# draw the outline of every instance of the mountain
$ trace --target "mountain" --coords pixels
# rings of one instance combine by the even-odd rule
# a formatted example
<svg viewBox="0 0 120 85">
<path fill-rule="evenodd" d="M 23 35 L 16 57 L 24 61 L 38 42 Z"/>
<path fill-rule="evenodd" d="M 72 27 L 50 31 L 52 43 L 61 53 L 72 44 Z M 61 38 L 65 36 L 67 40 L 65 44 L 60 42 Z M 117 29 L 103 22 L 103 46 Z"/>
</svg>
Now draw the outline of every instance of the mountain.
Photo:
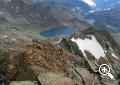
<svg viewBox="0 0 120 85">
<path fill-rule="evenodd" d="M 54 2 L 58 4 L 71 11 L 74 13 L 74 12 L 83 14 L 89 11 L 90 9 L 91 11 L 91 7 L 83 1 L 81 0 L 59 0 L 61 1 L 57 0 L 54 0 Z M 69 3 L 68 4 L 68 2 L 69 2 Z"/>
<path fill-rule="evenodd" d="M 80 1 L 76 0 L 77 1 L 70 0 L 68 4 L 67 1 L 63 0 L 59 1 L 53 0 L 0 0 L 0 85 L 17 85 L 15 84 L 22 85 L 79 85 L 119 85 L 120 75 L 120 49 L 118 45 L 114 40 L 111 34 L 104 30 L 96 30 L 99 28 L 94 27 L 89 24 L 79 15 L 79 16 L 73 13 L 74 8 L 80 11 L 81 9 L 85 8 L 85 12 L 90 7 L 88 3 L 84 1 Z M 112 74 L 112 78 L 108 76 L 101 75 L 99 72 L 99 65 L 106 64 L 110 66 L 110 73 Z M 80 7 L 84 7 L 82 8 L 80 9 Z M 87 0 L 90 1 L 92 0 Z"/>
<path fill-rule="evenodd" d="M 16 85 L 16 83 L 20 84 L 25 83 L 31 83 L 34 85 L 39 85 L 38 82 L 42 85 L 54 85 L 58 84 L 62 85 L 66 85 L 66 83 L 70 85 L 78 84 L 83 85 L 85 84 L 88 85 L 98 84 L 103 85 L 103 84 L 108 85 L 119 85 L 117 81 L 118 78 L 119 80 L 119 67 L 120 69 L 119 63 L 120 59 L 119 58 L 120 52 L 119 54 L 119 49 L 113 41 L 107 32 L 97 31 L 93 29 L 89 29 L 82 32 L 79 32 L 75 34 L 70 37 L 60 37 L 60 41 L 58 43 L 54 43 L 48 39 L 46 40 L 42 40 L 34 39 L 31 41 L 27 41 L 27 43 L 22 43 L 22 47 L 19 48 L 15 43 L 19 43 L 17 41 L 13 44 L 17 46 L 15 47 L 11 47 L 4 50 L 2 48 L 0 51 L 0 60 L 4 61 L 0 61 L 1 63 L 0 67 L 1 71 L 5 73 L 5 77 L 10 83 L 10 85 Z M 114 76 L 114 79 L 112 80 L 107 76 L 100 75 L 98 71 L 99 65 L 101 65 L 102 64 L 108 64 L 111 68 L 111 72 Z"/>
<path fill-rule="evenodd" d="M 120 20 L 119 22 L 119 17 L 120 15 L 119 14 L 120 10 L 118 6 L 116 7 L 112 8 L 114 9 L 100 11 L 88 14 L 86 17 L 86 19 L 93 19 L 94 21 L 94 25 L 98 27 L 99 27 L 103 28 L 101 27 L 106 28 L 104 27 L 108 28 L 106 27 L 110 28 L 107 30 L 117 31 L 115 32 L 120 31 L 119 28 L 120 27 L 119 24 Z"/>
<path fill-rule="evenodd" d="M 40 34 L 40 33 L 48 30 L 66 28 L 74 29 L 79 30 L 84 30 L 90 28 L 91 26 L 82 19 L 82 17 L 76 15 L 62 7 L 61 6 L 59 7 L 50 3 L 51 4 L 45 5 L 44 2 L 40 3 L 31 3 L 31 1 L 19 0 L 0 0 L 0 36 L 3 40 L 6 36 L 11 38 L 10 44 L 13 44 L 11 43 L 16 42 L 16 38 L 19 38 L 19 42 L 25 42 L 23 41 L 30 40 L 33 38 L 46 38 Z M 22 41 L 21 38 L 23 38 L 24 36 L 24 40 Z M 9 40 L 5 40 L 6 43 Z M 3 47 L 2 44 L 0 47 L 4 48 Z M 15 36 L 15 37 L 12 36 L 16 35 Z"/>
<path fill-rule="evenodd" d="M 119 16 L 120 11 L 119 7 L 120 7 L 119 5 L 115 5 L 113 8 L 106 10 L 97 11 L 93 13 L 89 13 L 89 14 L 85 16 L 87 21 L 93 25 L 99 28 L 99 29 L 103 29 L 109 31 L 112 35 L 117 43 L 120 45 L 120 44 L 119 41 L 120 43 L 120 39 L 119 35 L 120 37 L 120 32 L 118 31 L 120 31 L 119 27 L 120 27 L 119 23 L 120 21 L 120 14 Z"/>
<path fill-rule="evenodd" d="M 96 8 L 102 9 L 113 8 L 114 8 L 115 5 L 119 4 L 120 0 L 93 0 L 96 5 Z"/>
<path fill-rule="evenodd" d="M 68 10 L 74 12 L 80 12 L 82 14 L 88 12 L 90 9 L 91 11 L 91 6 L 88 4 L 83 1 L 85 0 L 31 0 L 32 2 L 37 3 L 41 3 L 45 5 L 45 6 L 51 4 L 53 4 L 59 7 L 63 7 Z M 25 0 L 24 0 L 24 1 L 28 2 Z"/>
<path fill-rule="evenodd" d="M 3 0 L 3 1 L 0 2 L 2 6 L 1 7 L 1 15 L 0 13 L 2 19 L 1 20 L 7 23 L 7 22 L 15 24 L 29 24 L 27 25 L 31 24 L 45 28 L 51 28 L 64 27 L 66 26 L 75 28 L 79 28 L 81 26 L 77 27 L 73 26 L 74 25 L 72 21 L 76 22 L 80 23 L 78 22 L 83 22 L 83 20 L 77 16 L 76 16 L 67 10 L 61 7 L 57 7 L 56 5 L 50 4 L 46 6 L 43 5 L 45 4 L 40 3 L 28 4 L 29 2 L 26 3 L 24 0 L 13 0 L 7 1 L 7 2 Z M 63 17 L 68 16 L 65 18 Z M 62 16 L 63 15 L 65 16 Z"/>
</svg>

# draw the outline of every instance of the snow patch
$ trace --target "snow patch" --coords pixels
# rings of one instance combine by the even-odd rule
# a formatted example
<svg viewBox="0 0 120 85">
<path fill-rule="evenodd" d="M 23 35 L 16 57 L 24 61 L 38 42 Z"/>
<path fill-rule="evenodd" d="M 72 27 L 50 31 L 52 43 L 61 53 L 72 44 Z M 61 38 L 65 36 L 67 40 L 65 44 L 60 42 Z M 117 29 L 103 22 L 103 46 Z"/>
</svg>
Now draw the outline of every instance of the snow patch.
<svg viewBox="0 0 120 85">
<path fill-rule="evenodd" d="M 102 10 L 107 11 L 108 9 L 108 11 L 112 9 L 111 8 L 107 8 Z"/>
<path fill-rule="evenodd" d="M 90 10 L 89 13 L 95 13 L 95 10 Z"/>
<path fill-rule="evenodd" d="M 79 48 L 82 52 L 85 57 L 86 55 L 84 51 L 86 50 L 90 52 L 90 54 L 91 52 L 93 56 L 94 55 L 96 59 L 99 59 L 101 57 L 105 57 L 105 53 L 104 50 L 96 39 L 93 35 L 91 35 L 92 39 L 89 39 L 87 38 L 83 40 L 78 38 L 79 39 L 72 38 L 71 40 L 77 44 Z"/>
<path fill-rule="evenodd" d="M 96 7 L 96 4 L 92 1 L 94 0 L 83 0 L 85 3 L 92 7 Z"/>
</svg>

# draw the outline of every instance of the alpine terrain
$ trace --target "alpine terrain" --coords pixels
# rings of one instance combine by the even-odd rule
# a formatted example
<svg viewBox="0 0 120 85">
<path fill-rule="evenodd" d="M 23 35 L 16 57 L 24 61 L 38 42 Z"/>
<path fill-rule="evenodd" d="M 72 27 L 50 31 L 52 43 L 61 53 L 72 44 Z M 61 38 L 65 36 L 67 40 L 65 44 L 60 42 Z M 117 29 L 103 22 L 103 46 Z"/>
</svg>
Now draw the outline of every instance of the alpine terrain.
<svg viewBox="0 0 120 85">
<path fill-rule="evenodd" d="M 85 0 L 45 0 L 0 0 L 0 85 L 120 85 L 120 52 L 119 43 L 114 35 L 119 36 L 110 30 L 104 30 L 104 27 L 96 27 L 86 22 L 85 16 L 90 10 L 95 9 L 96 5 L 92 1 L 88 4 Z M 110 72 L 106 75 L 102 75 L 100 72 L 100 66 L 106 64 L 110 67 Z M 109 70 L 104 68 L 103 68 L 104 71 Z M 88 16 L 93 16 L 91 15 L 88 14 Z M 78 6 L 76 9 L 76 5 Z"/>
</svg>

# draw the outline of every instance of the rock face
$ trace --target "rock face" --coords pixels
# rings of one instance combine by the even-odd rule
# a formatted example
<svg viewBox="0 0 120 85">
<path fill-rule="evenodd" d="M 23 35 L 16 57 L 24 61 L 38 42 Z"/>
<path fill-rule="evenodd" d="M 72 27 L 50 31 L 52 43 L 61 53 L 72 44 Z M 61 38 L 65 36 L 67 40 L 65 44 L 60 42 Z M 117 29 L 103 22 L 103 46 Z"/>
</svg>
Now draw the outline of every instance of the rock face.
<svg viewBox="0 0 120 85">
<path fill-rule="evenodd" d="M 88 30 L 82 33 L 78 33 L 71 38 L 71 40 L 75 43 L 76 43 L 79 48 L 80 51 L 81 49 L 84 58 L 88 63 L 93 72 L 97 72 L 98 70 L 98 66 L 100 66 L 102 64 L 107 64 L 109 65 L 111 69 L 111 72 L 117 80 L 119 73 L 119 67 L 118 62 L 120 61 L 119 56 L 119 52 L 116 50 L 119 50 L 119 48 L 115 48 L 114 44 L 109 41 L 109 37 L 111 36 L 108 36 L 106 32 L 100 32 L 92 30 Z M 107 85 L 110 85 L 105 83 L 107 82 L 103 82 Z M 106 80 L 104 77 L 103 81 L 104 80 Z M 107 81 L 111 81 L 109 80 L 107 80 Z"/>
<path fill-rule="evenodd" d="M 111 73 L 113 74 L 116 79 L 118 79 L 119 73 L 119 66 L 118 62 L 120 61 L 119 56 L 119 51 L 118 51 L 119 49 L 115 43 L 113 45 L 113 42 L 115 42 L 110 40 L 111 36 L 106 32 L 100 31 L 96 31 L 92 29 L 91 30 L 87 30 L 83 32 L 79 33 L 77 33 L 70 38 L 70 40 L 66 40 L 65 42 L 65 39 L 63 44 L 63 42 L 61 42 L 62 46 L 63 46 L 67 45 L 65 43 L 70 43 L 68 44 L 70 47 L 66 49 L 70 49 L 67 51 L 71 51 L 74 55 L 80 56 L 82 57 L 77 59 L 80 59 L 74 63 L 76 63 L 81 67 L 86 67 L 88 68 L 90 72 L 95 73 L 95 74 L 98 73 L 98 67 L 103 64 L 107 64 L 109 65 L 111 69 Z M 112 81 L 108 78 L 105 78 L 101 76 L 102 79 L 104 84 L 107 85 L 111 85 L 112 83 L 112 85 L 116 84 L 115 80 L 113 84 L 113 80 L 110 84 L 110 81 Z M 79 63 L 81 64 L 78 64 Z M 99 76 L 100 78 L 100 75 Z M 108 82 L 105 82 L 106 81 Z"/>
</svg>

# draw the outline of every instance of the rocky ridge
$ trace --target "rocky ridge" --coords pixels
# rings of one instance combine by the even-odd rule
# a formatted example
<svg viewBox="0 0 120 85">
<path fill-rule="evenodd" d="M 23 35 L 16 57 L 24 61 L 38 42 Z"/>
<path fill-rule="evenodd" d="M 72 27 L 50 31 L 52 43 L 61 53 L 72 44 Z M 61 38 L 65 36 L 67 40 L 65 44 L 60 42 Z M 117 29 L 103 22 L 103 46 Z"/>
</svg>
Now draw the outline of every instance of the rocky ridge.
<svg viewBox="0 0 120 85">
<path fill-rule="evenodd" d="M 92 85 L 119 85 L 119 79 L 119 61 L 120 61 L 119 57 L 119 53 L 117 52 L 117 48 L 115 48 L 108 39 L 107 33 L 105 32 L 101 32 L 90 29 L 92 30 L 87 30 L 83 32 L 76 33 L 76 34 L 70 37 L 66 38 L 62 38 L 62 39 L 59 43 L 55 43 L 49 42 L 45 40 L 40 40 L 34 39 L 20 48 L 18 47 L 15 48 L 11 47 L 9 49 L 3 50 L 3 48 L 0 52 L 1 63 L 0 66 L 1 72 L 5 73 L 5 79 L 7 79 L 10 84 L 10 85 L 14 85 L 28 83 L 24 85 L 27 85 L 29 82 L 32 85 L 39 85 L 39 83 L 42 85 Z M 93 51 L 93 53 L 88 49 L 84 49 L 84 53 L 82 50 L 76 42 L 72 41 L 73 37 L 76 41 L 77 39 L 86 40 L 86 38 L 92 42 L 92 36 L 94 36 L 99 44 L 103 49 L 105 53 L 105 56 L 100 56 L 99 58 L 95 56 Z M 107 64 L 111 66 L 111 72 L 114 76 L 116 78 L 112 81 L 109 77 L 100 75 L 98 71 L 98 67 L 102 64 Z M 87 47 L 90 44 L 86 44 Z M 112 52 L 113 53 L 115 54 L 113 56 Z M 37 82 L 35 84 L 34 80 L 35 81 Z"/>
</svg>

